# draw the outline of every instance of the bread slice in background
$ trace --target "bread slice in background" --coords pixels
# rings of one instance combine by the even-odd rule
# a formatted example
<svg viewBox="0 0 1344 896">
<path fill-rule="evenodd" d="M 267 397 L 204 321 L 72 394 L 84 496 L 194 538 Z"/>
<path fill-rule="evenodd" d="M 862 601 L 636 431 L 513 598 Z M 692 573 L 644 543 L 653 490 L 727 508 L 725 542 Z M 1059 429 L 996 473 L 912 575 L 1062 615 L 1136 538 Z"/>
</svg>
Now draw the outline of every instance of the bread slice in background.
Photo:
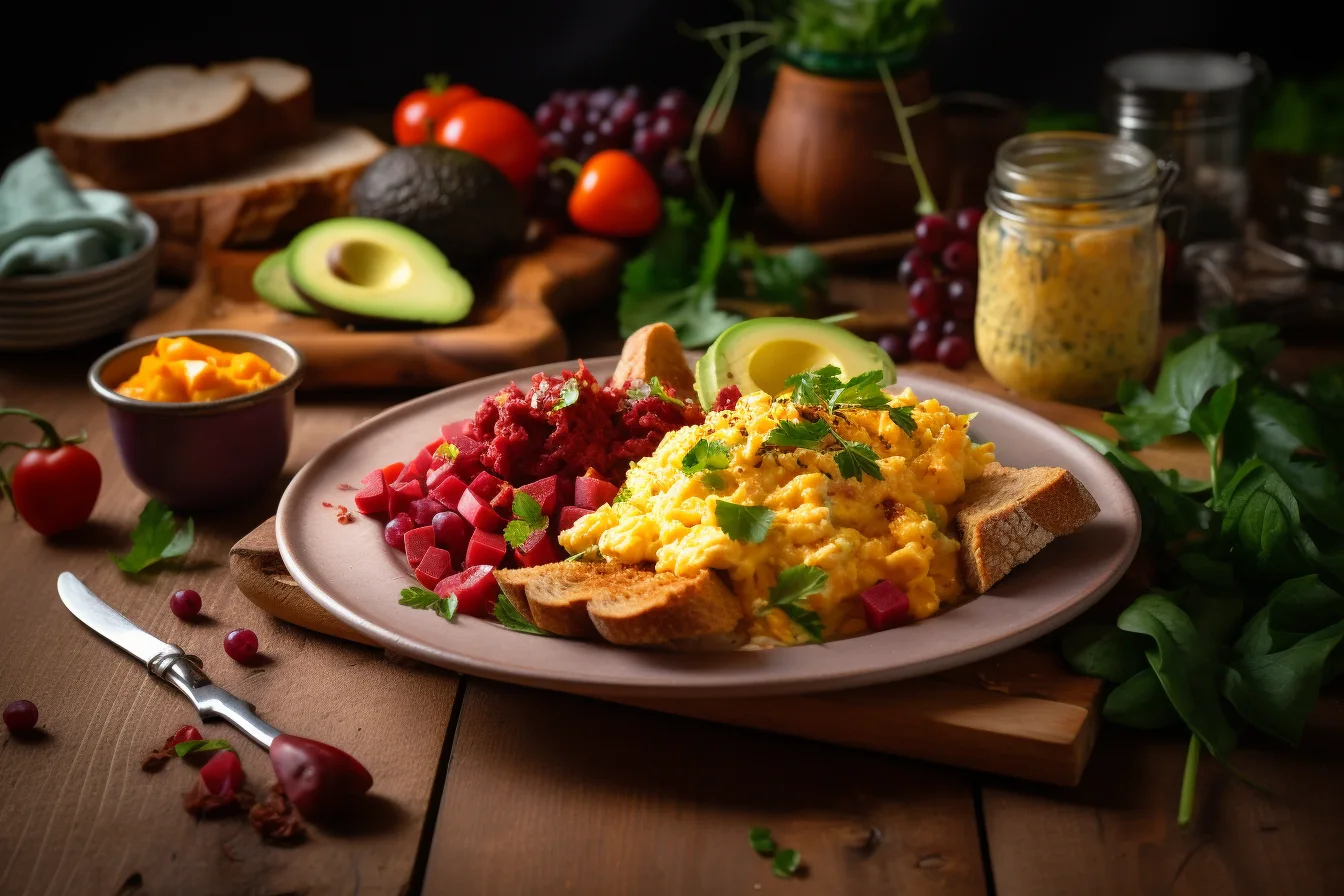
<svg viewBox="0 0 1344 896">
<path fill-rule="evenodd" d="M 104 188 L 128 192 L 153 190 L 213 177 L 244 165 L 264 142 L 266 103 L 250 78 L 230 71 L 204 72 L 185 66 L 158 66 L 144 69 L 67 104 L 55 120 L 36 126 L 38 141 L 50 148 L 67 170 L 87 175 Z"/>
<path fill-rule="evenodd" d="M 967 589 L 975 594 L 983 594 L 1012 570 L 1033 557 L 1057 537 L 1073 533 L 1097 516 L 1100 508 L 1085 487 L 1069 471 L 1054 467 L 1016 469 L 991 463 L 980 478 L 968 484 L 966 492 L 956 509 L 955 518 L 961 534 L 961 566 Z"/>
<path fill-rule="evenodd" d="M 235 62 L 213 64 L 206 72 L 219 72 L 250 78 L 254 88 L 266 102 L 262 126 L 265 132 L 263 144 L 270 148 L 304 140 L 312 134 L 314 127 L 314 105 L 312 76 L 308 69 L 282 60 L 269 58 L 254 58 Z"/>
</svg>

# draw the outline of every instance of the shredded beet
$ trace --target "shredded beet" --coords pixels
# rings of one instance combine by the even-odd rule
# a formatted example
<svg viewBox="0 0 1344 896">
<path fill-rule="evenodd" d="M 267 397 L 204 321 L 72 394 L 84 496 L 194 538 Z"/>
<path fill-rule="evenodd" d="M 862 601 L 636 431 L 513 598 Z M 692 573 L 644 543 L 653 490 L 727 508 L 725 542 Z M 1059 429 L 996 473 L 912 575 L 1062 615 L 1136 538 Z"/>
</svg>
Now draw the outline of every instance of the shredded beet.
<svg viewBox="0 0 1344 896">
<path fill-rule="evenodd" d="M 321 506 L 329 509 L 333 507 L 333 504 L 330 502 L 325 501 L 321 502 Z"/>
<path fill-rule="evenodd" d="M 720 389 L 713 404 L 712 411 L 720 411 L 729 409 L 735 406 L 737 402 L 742 396 L 740 388 L 736 384 L 726 386 Z"/>
<path fill-rule="evenodd" d="M 151 751 L 142 758 L 141 767 L 144 772 L 156 772 L 162 769 L 168 762 L 176 757 L 175 746 L 177 742 L 175 734 L 168 738 L 162 747 Z"/>
<path fill-rule="evenodd" d="M 353 523 L 355 519 L 353 515 L 345 505 L 337 505 L 337 511 L 336 518 L 338 522 L 343 525 Z"/>
<path fill-rule="evenodd" d="M 359 491 L 358 487 L 347 483 L 341 483 L 336 486 L 337 490 L 348 491 Z"/>
<path fill-rule="evenodd" d="M 198 775 L 191 790 L 183 795 L 184 807 L 187 812 L 199 818 L 210 818 L 223 816 L 251 809 L 256 799 L 248 789 L 240 788 L 225 795 L 219 796 L 211 794 Z"/>
<path fill-rule="evenodd" d="M 533 376 L 530 390 L 526 393 L 514 383 L 485 400 L 465 428 L 465 435 L 487 445 L 480 462 L 491 472 L 514 484 L 530 482 L 554 474 L 578 476 L 590 467 L 612 482 L 622 483 L 630 461 L 650 455 L 667 431 L 703 422 L 704 415 L 693 396 L 687 396 L 682 405 L 653 396 L 631 398 L 629 382 L 614 386 L 602 386 L 580 360 L 577 371 L 564 371 L 558 378 L 539 373 Z M 555 405 L 574 396 L 574 387 L 565 388 L 572 379 L 577 385 L 577 399 L 563 408 Z M 666 387 L 670 397 L 679 398 L 671 387 Z"/>
<path fill-rule="evenodd" d="M 306 837 L 306 829 L 297 811 L 287 797 L 281 785 L 277 781 L 271 787 L 265 800 L 252 806 L 249 812 L 249 821 L 266 842 L 282 845 L 293 845 L 303 841 Z"/>
</svg>

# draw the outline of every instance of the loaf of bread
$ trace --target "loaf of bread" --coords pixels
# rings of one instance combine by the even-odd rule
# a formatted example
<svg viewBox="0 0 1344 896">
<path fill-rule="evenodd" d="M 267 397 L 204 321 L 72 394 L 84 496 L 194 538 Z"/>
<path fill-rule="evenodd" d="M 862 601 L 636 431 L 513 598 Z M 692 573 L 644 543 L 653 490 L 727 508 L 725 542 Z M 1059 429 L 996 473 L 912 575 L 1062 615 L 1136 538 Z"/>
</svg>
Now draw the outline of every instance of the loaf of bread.
<svg viewBox="0 0 1344 896">
<path fill-rule="evenodd" d="M 247 77 L 266 102 L 262 125 L 264 146 L 274 147 L 302 141 L 311 135 L 314 125 L 314 105 L 311 73 L 307 69 L 278 59 L 254 58 L 242 61 L 212 65 L 207 71 Z"/>
</svg>

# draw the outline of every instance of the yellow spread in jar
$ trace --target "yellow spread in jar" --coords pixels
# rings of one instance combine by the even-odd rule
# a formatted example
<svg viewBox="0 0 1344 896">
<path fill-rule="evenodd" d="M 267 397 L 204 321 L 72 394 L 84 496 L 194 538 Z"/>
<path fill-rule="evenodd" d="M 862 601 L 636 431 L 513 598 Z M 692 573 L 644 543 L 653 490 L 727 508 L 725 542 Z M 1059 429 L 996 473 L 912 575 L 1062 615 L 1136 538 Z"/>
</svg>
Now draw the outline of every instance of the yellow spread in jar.
<svg viewBox="0 0 1344 896">
<path fill-rule="evenodd" d="M 169 338 L 157 339 L 154 351 L 142 358 L 137 372 L 116 388 L 117 393 L 131 398 L 157 402 L 202 402 L 249 394 L 279 383 L 284 377 L 262 358 L 252 352 L 230 353 L 185 337 Z"/>
</svg>

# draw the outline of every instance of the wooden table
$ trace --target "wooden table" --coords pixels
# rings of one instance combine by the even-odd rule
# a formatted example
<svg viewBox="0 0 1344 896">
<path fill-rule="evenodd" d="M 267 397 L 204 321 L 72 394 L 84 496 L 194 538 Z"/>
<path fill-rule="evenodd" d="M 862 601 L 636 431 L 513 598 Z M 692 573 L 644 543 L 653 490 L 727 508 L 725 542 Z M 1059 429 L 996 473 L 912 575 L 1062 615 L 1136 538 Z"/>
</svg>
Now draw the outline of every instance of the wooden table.
<svg viewBox="0 0 1344 896">
<path fill-rule="evenodd" d="M 1322 699 L 1302 747 L 1294 753 L 1252 737 L 1235 755 L 1239 771 L 1265 789 L 1253 789 L 1210 760 L 1201 766 L 1196 823 L 1183 831 L 1174 822 L 1186 737 L 1105 728 L 1081 787 L 1053 788 L 458 676 L 295 628 L 267 617 L 232 588 L 225 559 L 229 545 L 272 513 L 281 489 L 232 513 L 197 516 L 198 545 L 186 567 L 131 578 L 114 569 L 105 552 L 123 547 L 144 498 L 122 474 L 102 410 L 84 388 L 84 371 L 101 347 L 0 358 L 0 404 L 42 411 L 67 433 L 86 427 L 106 477 L 92 525 L 77 535 L 45 541 L 0 510 L 0 701 L 28 698 L 40 706 L 42 738 L 22 741 L 0 734 L 0 894 L 65 894 L 586 893 L 749 893 L 1128 894 L 1132 893 L 1305 894 L 1337 892 L 1343 877 L 1344 703 L 1336 692 Z M 140 757 L 195 715 L 186 703 L 69 615 L 54 593 L 55 577 L 69 568 L 131 620 L 203 657 L 213 677 L 288 730 L 336 743 L 362 758 L 376 778 L 374 807 L 349 831 L 314 831 L 309 843 L 288 849 L 263 844 L 243 819 L 195 821 L 180 806 L 195 771 L 179 762 L 154 775 L 140 770 Z M 302 398 L 287 472 L 291 474 L 332 438 L 403 395 Z M 778 880 L 748 846 L 747 831 L 756 824 L 770 827 L 780 844 L 801 850 L 808 870 L 804 881 Z M 240 625 L 257 631 L 267 662 L 244 668 L 223 657 L 222 635 Z M 611 346 L 611 317 L 602 312 L 568 324 L 578 351 L 591 356 Z M 258 791 L 272 780 L 264 754 L 223 725 L 201 726 L 206 735 L 231 739 Z M 207 619 L 188 625 L 169 614 L 167 597 L 182 586 L 202 592 Z M 981 385 L 983 376 L 972 367 L 956 377 Z M 18 424 L 0 422 L 0 439 Z"/>
</svg>

